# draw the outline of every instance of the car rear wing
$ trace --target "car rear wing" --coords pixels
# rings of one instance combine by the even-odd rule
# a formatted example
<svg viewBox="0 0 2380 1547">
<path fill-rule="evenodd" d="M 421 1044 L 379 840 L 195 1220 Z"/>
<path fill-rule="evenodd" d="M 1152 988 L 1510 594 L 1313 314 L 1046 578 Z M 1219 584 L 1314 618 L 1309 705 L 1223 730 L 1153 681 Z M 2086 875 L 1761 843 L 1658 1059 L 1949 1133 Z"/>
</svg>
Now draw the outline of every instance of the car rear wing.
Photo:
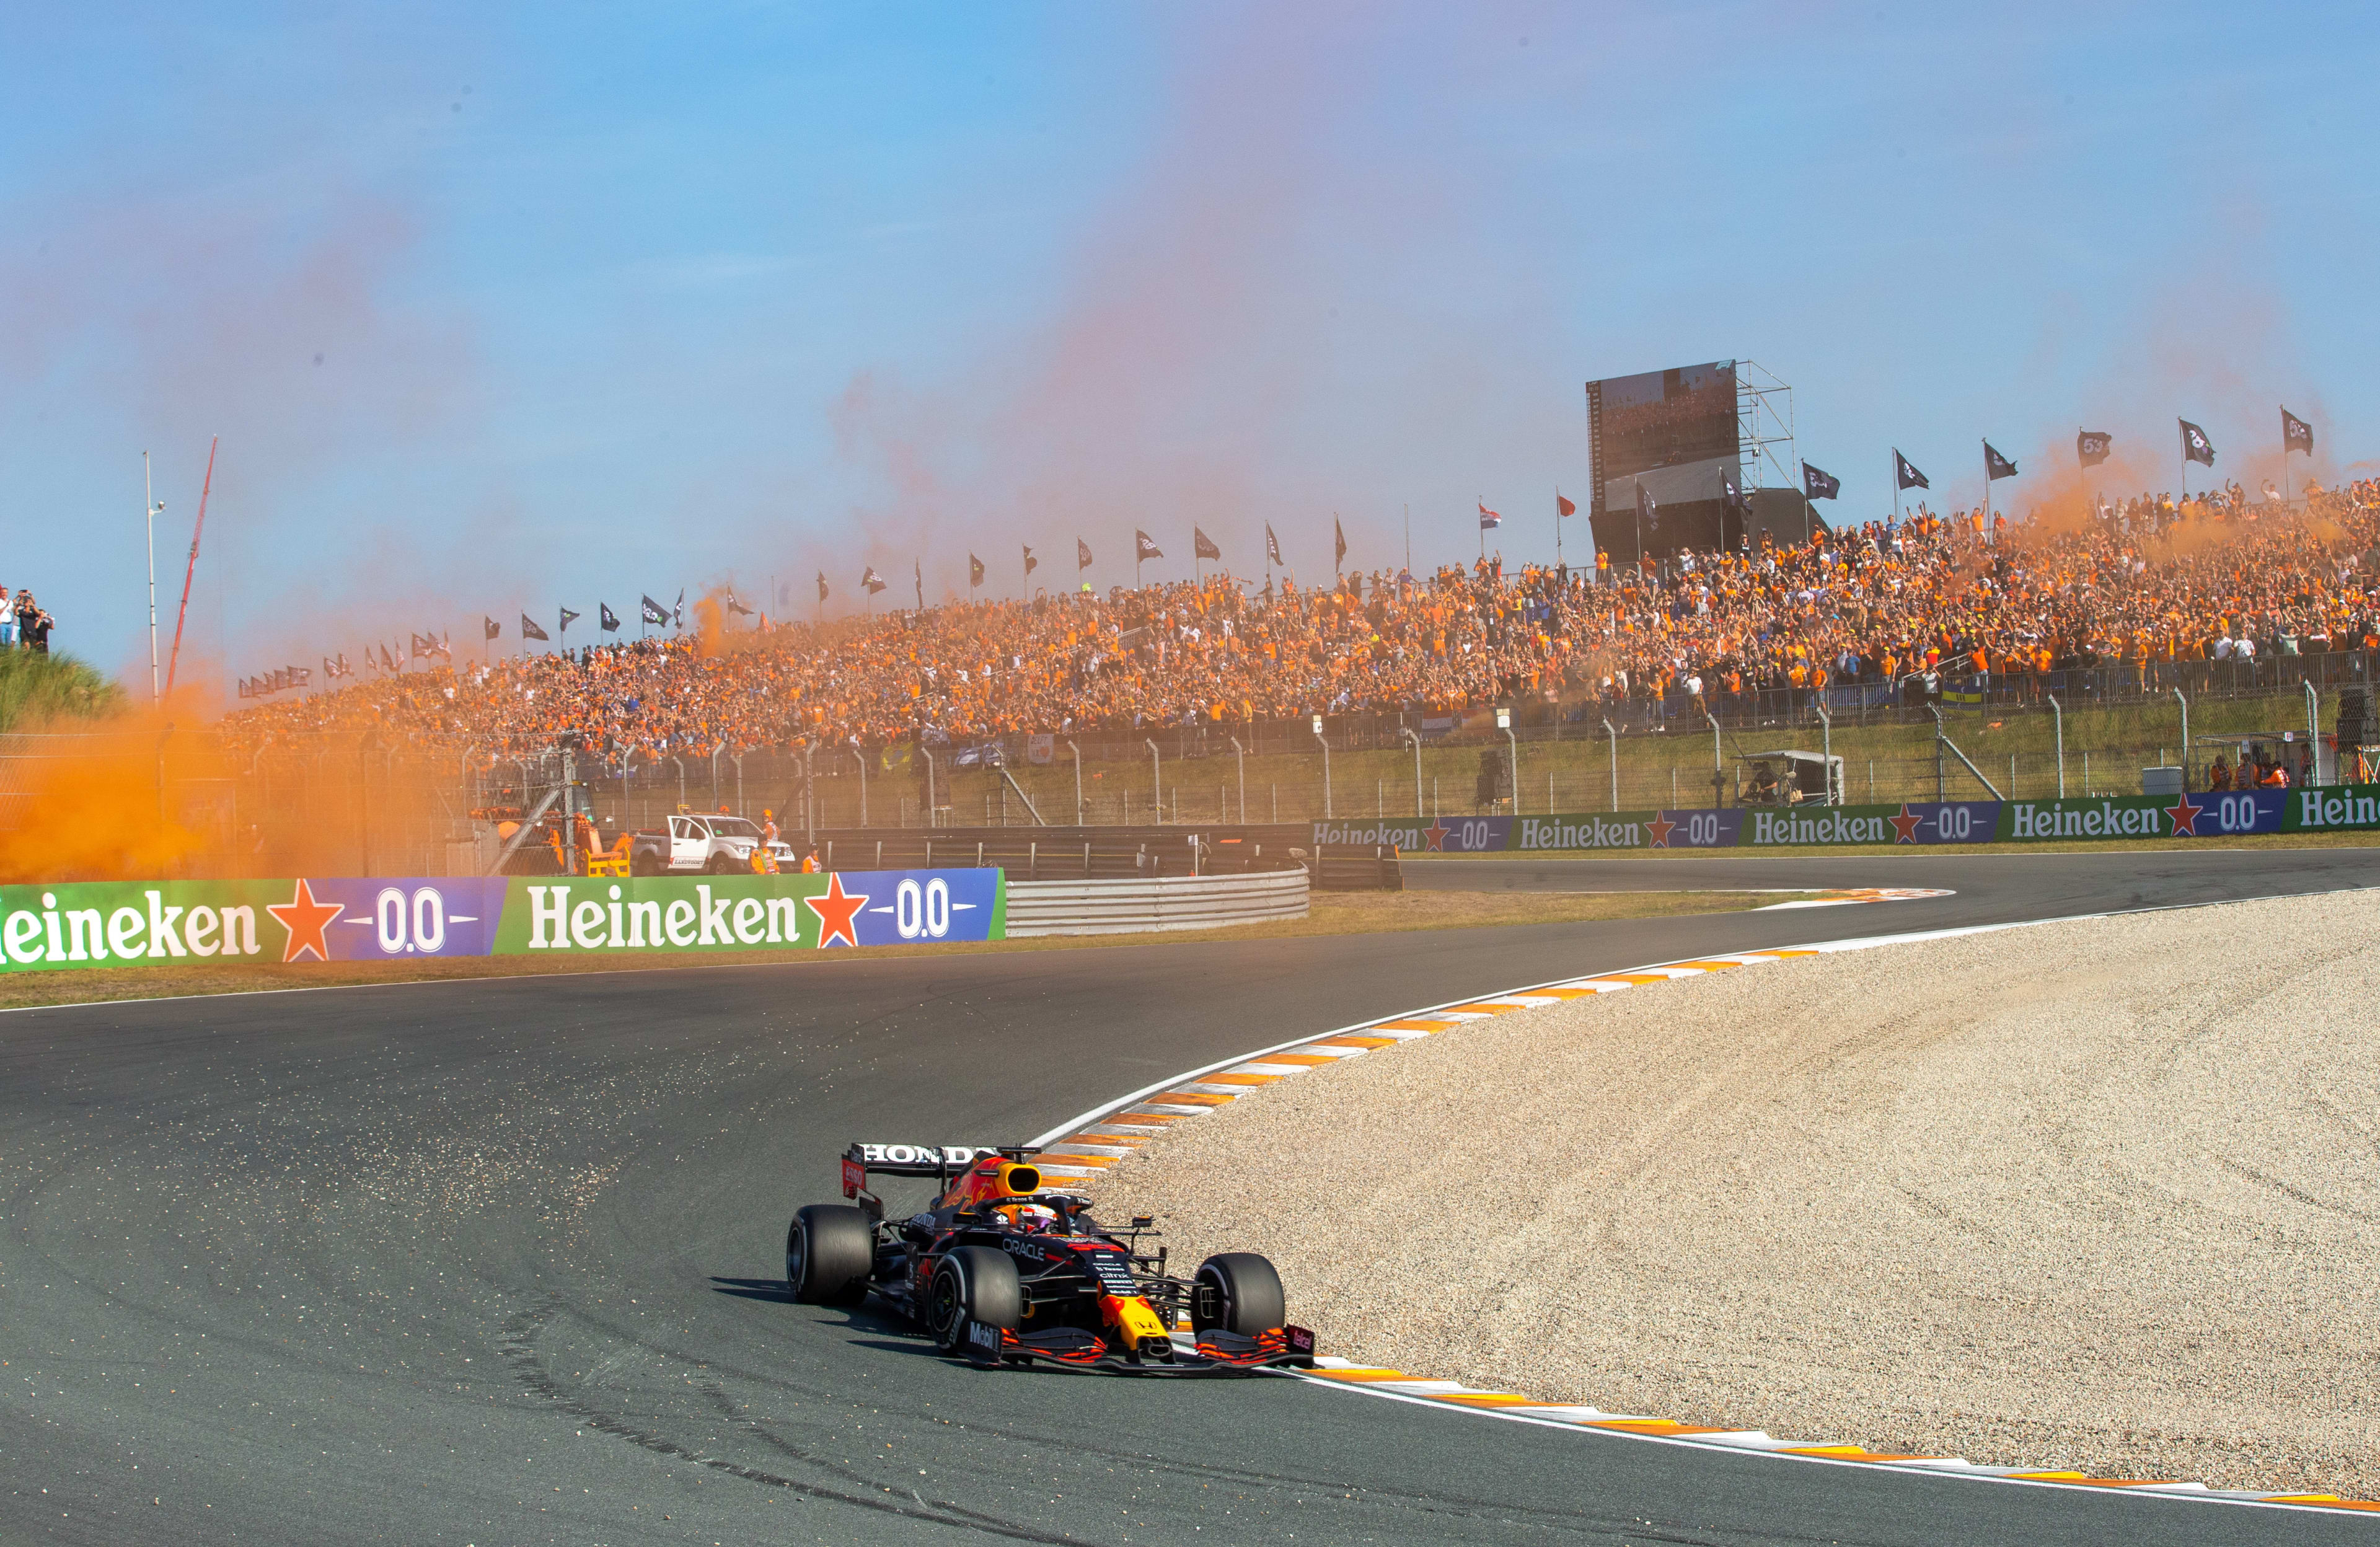
<svg viewBox="0 0 2380 1547">
<path fill-rule="evenodd" d="M 1033 1151 L 1023 1146 L 955 1145 L 933 1146 L 854 1142 L 845 1152 L 842 1163 L 844 1197 L 857 1198 L 865 1191 L 869 1175 L 929 1178 L 946 1183 L 978 1161 L 997 1154 L 1019 1161 Z"/>
</svg>

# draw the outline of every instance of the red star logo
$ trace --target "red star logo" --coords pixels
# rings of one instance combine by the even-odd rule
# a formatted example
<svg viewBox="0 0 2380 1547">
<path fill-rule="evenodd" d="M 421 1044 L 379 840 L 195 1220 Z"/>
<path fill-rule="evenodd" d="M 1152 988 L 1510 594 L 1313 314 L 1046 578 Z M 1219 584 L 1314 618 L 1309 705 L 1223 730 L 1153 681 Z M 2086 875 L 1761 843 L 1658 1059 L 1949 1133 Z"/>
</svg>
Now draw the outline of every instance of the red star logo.
<svg viewBox="0 0 2380 1547">
<path fill-rule="evenodd" d="M 316 902 L 306 879 L 297 880 L 291 903 L 284 905 L 267 905 L 267 911 L 288 932 L 284 959 L 285 964 L 298 960 L 303 953 L 311 952 L 319 961 L 329 961 L 325 930 L 343 912 L 343 904 Z"/>
<path fill-rule="evenodd" d="M 1453 830 L 1446 826 L 1441 819 L 1437 819 L 1429 828 L 1422 829 L 1420 834 L 1425 841 L 1427 850 L 1442 851 L 1445 839 L 1452 834 Z"/>
<path fill-rule="evenodd" d="M 1667 848 L 1669 835 L 1678 824 L 1666 819 L 1662 813 L 1657 811 L 1654 816 L 1646 824 L 1650 837 L 1649 847 Z"/>
<path fill-rule="evenodd" d="M 1908 803 L 1901 804 L 1900 814 L 1887 819 L 1895 828 L 1897 833 L 1896 843 L 1908 844 L 1915 842 L 1917 830 L 1923 824 L 1924 817 L 1911 813 Z"/>
<path fill-rule="evenodd" d="M 2195 820 L 2205 808 L 2191 802 L 2186 792 L 2178 796 L 2176 806 L 2166 809 L 2166 814 L 2171 819 L 2174 835 L 2195 835 Z"/>
<path fill-rule="evenodd" d="M 805 903 L 818 917 L 821 928 L 817 946 L 823 948 L 840 936 L 848 945 L 856 946 L 855 915 L 868 899 L 867 894 L 845 894 L 841 885 L 839 872 L 832 872 L 828 893 L 824 896 L 805 898 Z"/>
</svg>

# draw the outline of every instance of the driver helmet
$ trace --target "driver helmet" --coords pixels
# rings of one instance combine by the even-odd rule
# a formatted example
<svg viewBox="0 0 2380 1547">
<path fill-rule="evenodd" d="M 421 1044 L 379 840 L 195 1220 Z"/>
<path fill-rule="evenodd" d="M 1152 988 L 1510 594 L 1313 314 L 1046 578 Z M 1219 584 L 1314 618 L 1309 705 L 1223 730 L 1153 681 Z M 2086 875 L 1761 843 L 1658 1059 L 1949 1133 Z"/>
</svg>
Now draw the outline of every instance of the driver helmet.
<svg viewBox="0 0 2380 1547">
<path fill-rule="evenodd" d="M 1046 1205 L 1036 1203 L 1018 1203 L 1002 1207 L 998 1211 L 1012 1228 L 1022 1233 L 1040 1233 L 1055 1229 L 1060 1220 L 1056 1210 Z"/>
</svg>

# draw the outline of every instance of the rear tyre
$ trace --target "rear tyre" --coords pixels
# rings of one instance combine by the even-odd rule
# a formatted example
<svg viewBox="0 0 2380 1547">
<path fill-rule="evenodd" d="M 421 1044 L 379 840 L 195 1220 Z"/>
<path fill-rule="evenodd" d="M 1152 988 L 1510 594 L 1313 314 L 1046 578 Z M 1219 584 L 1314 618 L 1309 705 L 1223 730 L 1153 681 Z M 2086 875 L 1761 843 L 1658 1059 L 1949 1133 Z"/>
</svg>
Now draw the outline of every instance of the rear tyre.
<svg viewBox="0 0 2380 1547">
<path fill-rule="evenodd" d="M 810 1205 L 799 1210 L 789 1227 L 786 1247 L 786 1281 L 794 1300 L 801 1303 L 855 1305 L 864 1299 L 873 1268 L 875 1235 L 871 1221 L 861 1209 L 844 1205 Z"/>
<path fill-rule="evenodd" d="M 1194 1277 L 1190 1309 L 1195 1332 L 1220 1330 L 1250 1337 L 1285 1325 L 1285 1298 L 1278 1273 L 1267 1258 L 1254 1253 L 1222 1253 L 1206 1259 Z"/>
<path fill-rule="evenodd" d="M 732 863 L 726 857 L 720 855 L 713 855 L 706 862 L 703 868 L 705 872 L 715 875 L 730 873 L 735 868 Z"/>
<path fill-rule="evenodd" d="M 1022 1322 L 1022 1292 L 1014 1261 L 1004 1252 L 983 1247 L 965 1246 L 953 1249 L 938 1261 L 930 1279 L 927 1299 L 927 1323 L 940 1350 L 947 1355 L 965 1354 L 968 1323 L 979 1322 L 999 1329 L 1014 1330 Z"/>
</svg>

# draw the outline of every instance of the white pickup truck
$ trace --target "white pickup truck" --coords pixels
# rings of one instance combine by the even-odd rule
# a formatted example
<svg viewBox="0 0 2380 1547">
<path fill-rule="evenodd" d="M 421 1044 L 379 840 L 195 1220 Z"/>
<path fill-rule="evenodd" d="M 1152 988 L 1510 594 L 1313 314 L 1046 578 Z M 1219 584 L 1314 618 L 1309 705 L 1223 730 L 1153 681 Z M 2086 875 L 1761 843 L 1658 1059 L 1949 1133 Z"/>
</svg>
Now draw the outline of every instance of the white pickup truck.
<svg viewBox="0 0 2380 1547">
<path fill-rule="evenodd" d="M 665 832 L 638 832 L 632 836 L 631 869 L 637 874 L 751 872 L 754 854 L 764 838 L 760 827 L 746 819 L 718 814 L 669 816 Z M 780 870 L 795 871 L 800 861 L 790 845 L 781 838 L 773 846 Z"/>
</svg>

